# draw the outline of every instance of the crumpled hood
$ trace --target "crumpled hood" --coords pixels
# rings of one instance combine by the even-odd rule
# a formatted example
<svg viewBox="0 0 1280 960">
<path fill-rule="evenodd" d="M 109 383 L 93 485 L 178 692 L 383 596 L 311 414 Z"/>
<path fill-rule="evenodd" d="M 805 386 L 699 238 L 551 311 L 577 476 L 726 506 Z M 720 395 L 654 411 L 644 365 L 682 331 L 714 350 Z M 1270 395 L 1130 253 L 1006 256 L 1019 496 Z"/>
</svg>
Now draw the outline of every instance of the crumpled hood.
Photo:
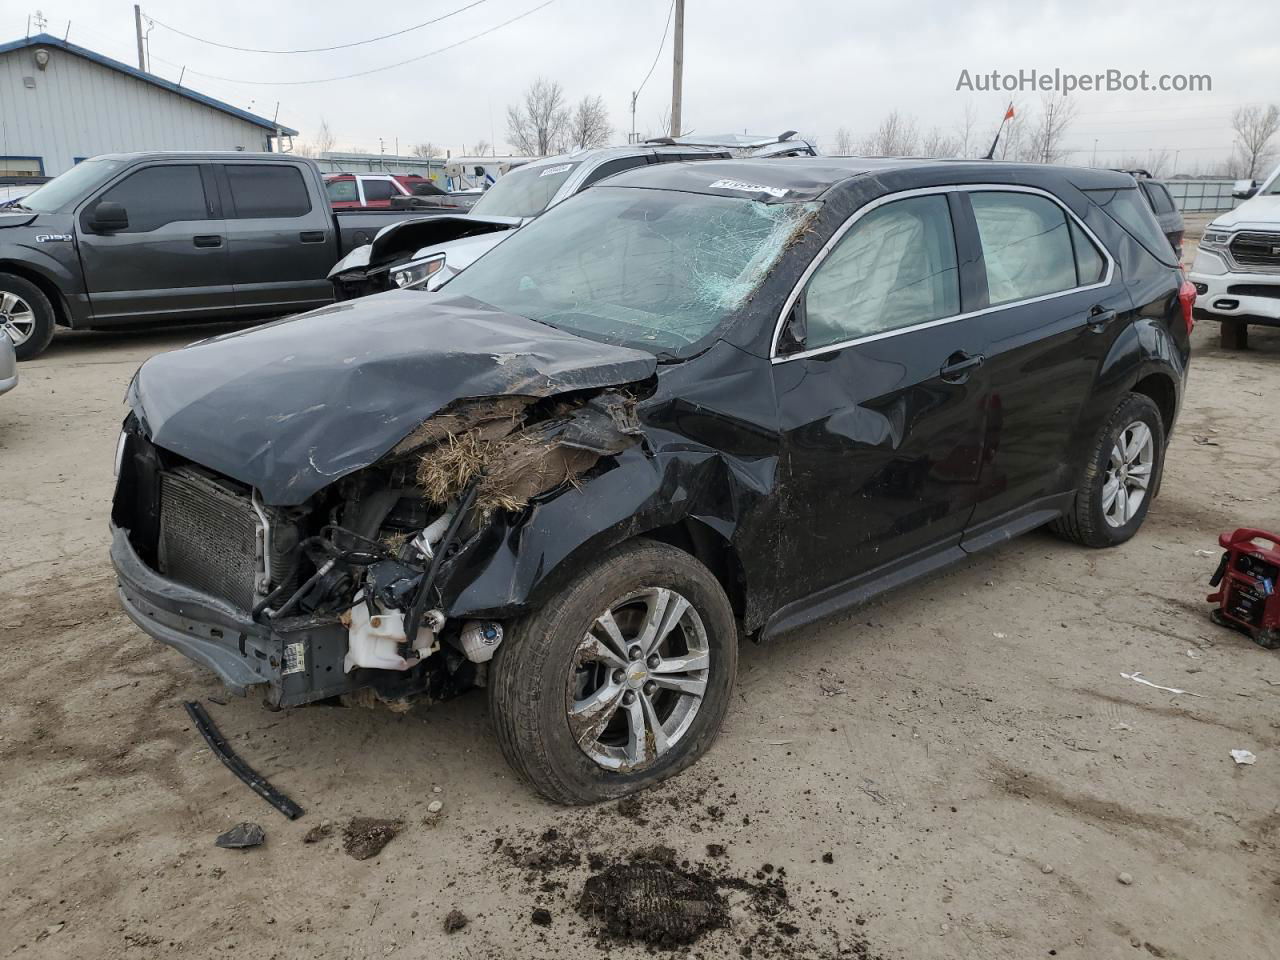
<svg viewBox="0 0 1280 960">
<path fill-rule="evenodd" d="M 656 358 L 647 352 L 595 342 L 491 307 L 471 299 L 413 291 L 394 291 L 281 320 L 257 329 L 207 340 L 151 359 L 140 368 L 129 389 L 128 402 L 155 444 L 258 489 L 267 504 L 296 505 L 341 477 L 376 462 L 411 431 L 456 399 L 507 395 L 539 396 L 628 384 L 648 378 L 656 370 Z"/>
<path fill-rule="evenodd" d="M 372 242 L 353 249 L 329 270 L 328 277 L 332 279 L 344 272 L 389 266 L 392 262 L 403 262 L 409 258 L 414 250 L 426 246 L 434 246 L 462 238 L 513 229 L 525 222 L 519 218 L 477 216 L 469 214 L 453 214 L 406 220 L 391 224 L 380 229 Z"/>
<path fill-rule="evenodd" d="M 1225 228 L 1234 228 L 1244 226 L 1254 226 L 1264 229 L 1280 229 L 1280 195 L 1259 195 L 1248 200 L 1231 210 L 1218 215 L 1212 222 L 1211 226 Z"/>
</svg>

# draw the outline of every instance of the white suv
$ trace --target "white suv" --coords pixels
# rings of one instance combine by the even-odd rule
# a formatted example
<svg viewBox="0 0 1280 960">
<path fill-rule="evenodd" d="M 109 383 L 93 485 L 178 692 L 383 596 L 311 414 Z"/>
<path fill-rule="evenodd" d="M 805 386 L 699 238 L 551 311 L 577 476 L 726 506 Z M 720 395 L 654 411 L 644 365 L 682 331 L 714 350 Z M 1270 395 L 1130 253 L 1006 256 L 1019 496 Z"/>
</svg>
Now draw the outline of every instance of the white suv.
<svg viewBox="0 0 1280 960">
<path fill-rule="evenodd" d="M 1237 181 L 1232 195 L 1249 199 L 1238 207 L 1219 216 L 1205 228 L 1189 277 L 1197 292 L 1194 314 L 1197 319 L 1215 320 L 1221 322 L 1221 345 L 1226 348 L 1243 349 L 1247 347 L 1247 328 L 1249 324 L 1280 326 L 1280 171 L 1279 167 L 1259 187 L 1256 181 Z"/>
</svg>

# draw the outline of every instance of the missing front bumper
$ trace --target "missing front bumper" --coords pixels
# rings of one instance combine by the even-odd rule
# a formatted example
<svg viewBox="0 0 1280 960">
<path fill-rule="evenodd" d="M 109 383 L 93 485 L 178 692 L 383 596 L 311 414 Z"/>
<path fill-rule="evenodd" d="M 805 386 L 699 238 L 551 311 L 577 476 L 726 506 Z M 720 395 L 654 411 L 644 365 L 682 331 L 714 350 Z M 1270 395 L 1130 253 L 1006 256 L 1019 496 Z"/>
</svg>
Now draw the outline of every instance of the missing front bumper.
<svg viewBox="0 0 1280 960">
<path fill-rule="evenodd" d="M 136 553 L 125 530 L 113 525 L 111 551 L 122 607 L 137 626 L 147 634 L 215 672 L 231 691 L 243 696 L 253 688 L 260 688 L 271 705 L 285 708 L 353 691 L 367 684 L 367 678 L 343 673 L 342 660 L 347 648 L 347 632 L 335 618 L 298 617 L 270 627 L 253 622 L 248 613 L 222 599 L 165 578 L 148 567 Z"/>
</svg>

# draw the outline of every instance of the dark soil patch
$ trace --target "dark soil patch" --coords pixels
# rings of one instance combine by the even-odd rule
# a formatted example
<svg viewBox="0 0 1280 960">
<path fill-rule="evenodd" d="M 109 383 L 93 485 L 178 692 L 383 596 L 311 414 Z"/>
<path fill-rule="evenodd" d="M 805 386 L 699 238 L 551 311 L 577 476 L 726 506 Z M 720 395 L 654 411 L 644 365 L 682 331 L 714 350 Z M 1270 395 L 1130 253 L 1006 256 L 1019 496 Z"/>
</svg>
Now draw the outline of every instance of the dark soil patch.
<svg viewBox="0 0 1280 960">
<path fill-rule="evenodd" d="M 401 821 L 359 817 L 352 819 L 344 829 L 344 849 L 353 859 L 364 860 L 376 856 L 398 833 L 402 825 Z"/>
<path fill-rule="evenodd" d="M 615 864 L 586 879 L 578 910 L 585 917 L 599 921 L 610 936 L 622 939 L 639 941 L 656 946 L 671 947 L 692 943 L 708 930 L 724 926 L 728 921 L 727 905 L 713 882 L 660 861 L 644 860 L 635 863 Z"/>
<path fill-rule="evenodd" d="M 445 932 L 451 934 L 460 931 L 470 923 L 469 918 L 459 910 L 455 909 L 449 912 L 445 917 L 443 925 Z"/>
</svg>

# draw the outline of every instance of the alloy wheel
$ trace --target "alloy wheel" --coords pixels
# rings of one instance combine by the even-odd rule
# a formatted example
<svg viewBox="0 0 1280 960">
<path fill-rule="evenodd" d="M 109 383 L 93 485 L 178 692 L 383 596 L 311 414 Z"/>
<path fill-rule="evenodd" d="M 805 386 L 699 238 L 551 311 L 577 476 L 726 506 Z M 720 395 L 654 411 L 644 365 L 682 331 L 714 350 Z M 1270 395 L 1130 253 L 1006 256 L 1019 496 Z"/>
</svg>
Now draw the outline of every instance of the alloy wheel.
<svg viewBox="0 0 1280 960">
<path fill-rule="evenodd" d="M 706 629 L 695 607 L 683 596 L 670 588 L 654 587 L 632 593 L 615 602 L 595 619 L 577 648 L 574 668 L 570 675 L 566 699 L 570 729 L 583 752 L 602 768 L 625 773 L 646 769 L 679 744 L 688 733 L 705 697 L 711 659 Z"/>
<path fill-rule="evenodd" d="M 1150 428 L 1141 421 L 1135 421 L 1121 431 L 1111 452 L 1101 493 L 1103 515 L 1111 527 L 1122 527 L 1131 521 L 1138 512 L 1147 495 L 1152 478 L 1155 455 L 1154 441 Z"/>
<path fill-rule="evenodd" d="M 0 328 L 6 332 L 15 347 L 25 343 L 32 335 L 36 326 L 36 315 L 28 302 L 18 295 L 7 291 L 0 291 Z"/>
</svg>

